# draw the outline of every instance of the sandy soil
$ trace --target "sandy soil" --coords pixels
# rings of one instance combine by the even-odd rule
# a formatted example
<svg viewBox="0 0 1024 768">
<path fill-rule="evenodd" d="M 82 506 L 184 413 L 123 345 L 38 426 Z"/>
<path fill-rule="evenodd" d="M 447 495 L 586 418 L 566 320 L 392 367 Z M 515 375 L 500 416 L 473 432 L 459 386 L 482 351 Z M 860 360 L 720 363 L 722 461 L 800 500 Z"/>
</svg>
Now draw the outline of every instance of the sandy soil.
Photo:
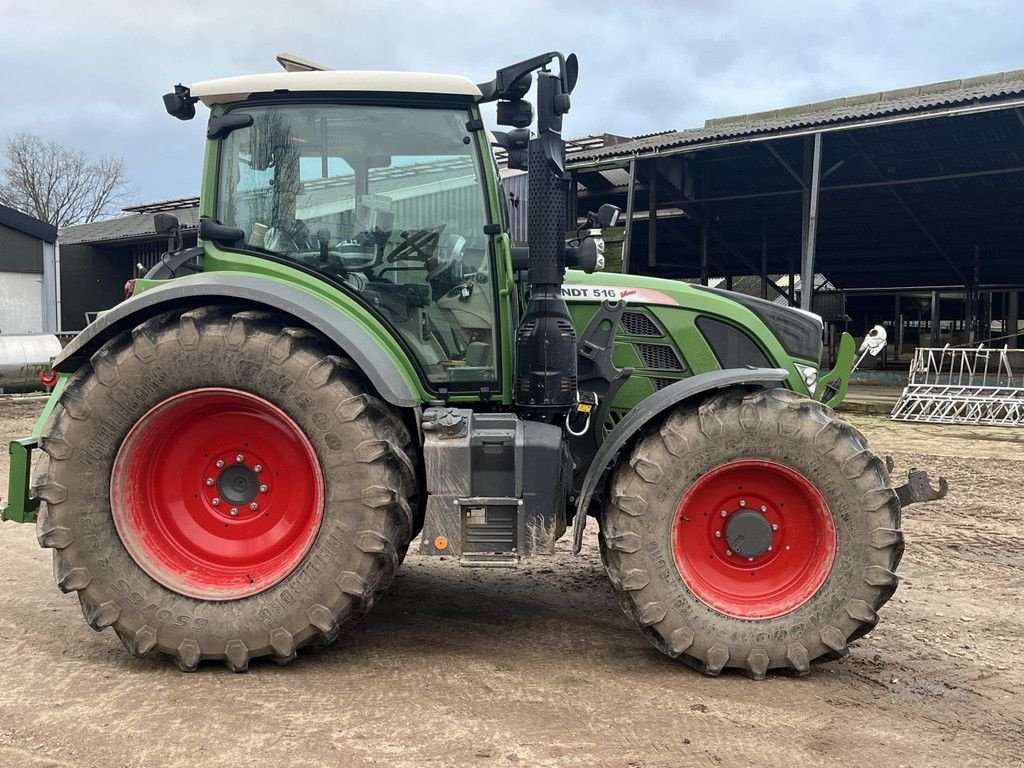
<svg viewBox="0 0 1024 768">
<path fill-rule="evenodd" d="M 732 674 L 712 680 L 657 654 L 628 623 L 613 601 L 592 537 L 582 558 L 567 553 L 518 570 L 460 569 L 453 561 L 410 557 L 390 593 L 363 622 L 325 651 L 305 654 L 288 668 L 259 663 L 242 676 L 215 665 L 185 676 L 163 659 L 132 660 L 111 632 L 95 634 L 83 622 L 75 598 L 61 594 L 52 583 L 48 554 L 37 547 L 32 527 L 4 524 L 0 532 L 0 766 L 234 766 L 238 765 L 461 766 L 1015 766 L 1024 764 L 1024 674 L 1018 654 L 1024 640 L 1024 510 L 1020 503 L 1024 434 L 1008 430 L 903 425 L 875 417 L 852 417 L 880 452 L 893 451 L 899 472 L 915 465 L 948 475 L 953 489 L 945 500 L 906 510 L 907 551 L 900 570 L 903 582 L 876 630 L 856 643 L 848 659 L 817 666 L 809 678 L 772 677 L 760 684 Z M 0 440 L 28 433 L 42 403 L 0 403 Z M 0 457 L 0 480 L 6 490 L 6 456 Z"/>
</svg>

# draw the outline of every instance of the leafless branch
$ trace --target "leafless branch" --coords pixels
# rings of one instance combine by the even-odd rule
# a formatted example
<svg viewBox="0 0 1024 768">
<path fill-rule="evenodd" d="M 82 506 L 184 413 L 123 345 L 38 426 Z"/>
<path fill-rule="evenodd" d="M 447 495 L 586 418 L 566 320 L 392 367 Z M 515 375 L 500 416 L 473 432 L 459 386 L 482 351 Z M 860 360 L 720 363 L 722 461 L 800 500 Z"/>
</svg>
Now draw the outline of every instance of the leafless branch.
<svg viewBox="0 0 1024 768">
<path fill-rule="evenodd" d="M 127 200 L 130 192 L 123 160 L 112 156 L 91 160 L 84 152 L 23 132 L 9 139 L 0 157 L 0 203 L 52 224 L 59 228 L 93 221 L 116 212 Z"/>
</svg>

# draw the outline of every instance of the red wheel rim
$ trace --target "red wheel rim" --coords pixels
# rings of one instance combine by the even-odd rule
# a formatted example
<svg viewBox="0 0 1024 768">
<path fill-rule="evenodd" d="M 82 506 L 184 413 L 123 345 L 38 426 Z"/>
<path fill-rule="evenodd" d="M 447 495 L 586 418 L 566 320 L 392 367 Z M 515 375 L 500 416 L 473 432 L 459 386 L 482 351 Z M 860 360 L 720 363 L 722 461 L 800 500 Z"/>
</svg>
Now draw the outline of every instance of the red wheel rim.
<svg viewBox="0 0 1024 768">
<path fill-rule="evenodd" d="M 686 585 L 699 600 L 720 613 L 743 619 L 773 618 L 791 612 L 809 600 L 824 584 L 835 558 L 836 536 L 833 518 L 821 493 L 803 475 L 781 464 L 763 460 L 740 460 L 727 463 L 706 473 L 686 491 L 679 505 L 672 529 L 673 559 Z"/>
<path fill-rule="evenodd" d="M 221 388 L 201 388 L 170 397 L 149 410 L 131 429 L 114 459 L 110 492 L 114 523 L 128 552 L 145 572 L 170 590 L 198 599 L 231 600 L 256 594 L 280 582 L 303 560 L 317 534 L 323 517 L 324 484 L 320 466 L 311 444 L 293 420 L 272 403 L 246 392 Z"/>
</svg>

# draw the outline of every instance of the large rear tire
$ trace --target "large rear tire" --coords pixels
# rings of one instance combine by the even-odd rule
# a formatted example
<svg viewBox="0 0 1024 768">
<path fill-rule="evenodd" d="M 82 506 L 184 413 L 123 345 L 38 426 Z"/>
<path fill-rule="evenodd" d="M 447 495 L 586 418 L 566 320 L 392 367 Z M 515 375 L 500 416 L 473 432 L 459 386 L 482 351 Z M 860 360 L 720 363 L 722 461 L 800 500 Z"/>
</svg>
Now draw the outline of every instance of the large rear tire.
<svg viewBox="0 0 1024 768">
<path fill-rule="evenodd" d="M 54 575 L 63 592 L 77 592 L 86 621 L 96 630 L 111 626 L 128 650 L 139 657 L 155 650 L 172 656 L 183 671 L 195 670 L 202 660 L 220 660 L 235 671 L 244 671 L 253 657 L 270 656 L 278 662 L 289 662 L 303 645 L 333 641 L 343 624 L 364 614 L 391 581 L 415 524 L 409 502 L 417 493 L 410 435 L 402 420 L 371 392 L 367 381 L 317 335 L 305 329 L 283 327 L 276 315 L 214 307 L 160 315 L 106 343 L 68 385 L 41 446 L 49 459 L 36 487 L 42 502 L 37 528 L 40 545 L 54 549 Z"/>
<path fill-rule="evenodd" d="M 807 675 L 812 660 L 846 655 L 848 643 L 876 625 L 878 609 L 892 596 L 898 580 L 894 573 L 903 551 L 899 503 L 882 462 L 868 449 L 862 436 L 826 406 L 780 388 L 750 393 L 732 391 L 705 401 L 698 409 L 676 409 L 640 439 L 612 478 L 612 490 L 601 519 L 601 552 L 620 605 L 658 649 L 714 676 L 732 666 L 760 680 L 772 668 Z"/>
</svg>

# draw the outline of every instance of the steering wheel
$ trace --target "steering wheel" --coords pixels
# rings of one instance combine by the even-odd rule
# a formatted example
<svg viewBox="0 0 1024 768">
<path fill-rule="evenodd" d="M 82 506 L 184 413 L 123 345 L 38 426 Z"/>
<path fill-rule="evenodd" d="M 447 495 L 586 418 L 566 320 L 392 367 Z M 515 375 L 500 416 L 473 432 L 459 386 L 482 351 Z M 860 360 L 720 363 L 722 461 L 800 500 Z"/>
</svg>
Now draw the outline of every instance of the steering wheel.
<svg viewBox="0 0 1024 768">
<path fill-rule="evenodd" d="M 430 227 L 401 233 L 401 239 L 385 258 L 388 263 L 393 263 L 401 259 L 418 259 L 426 263 L 432 259 L 436 258 L 436 252 L 440 236 L 445 228 L 445 223 Z"/>
</svg>

